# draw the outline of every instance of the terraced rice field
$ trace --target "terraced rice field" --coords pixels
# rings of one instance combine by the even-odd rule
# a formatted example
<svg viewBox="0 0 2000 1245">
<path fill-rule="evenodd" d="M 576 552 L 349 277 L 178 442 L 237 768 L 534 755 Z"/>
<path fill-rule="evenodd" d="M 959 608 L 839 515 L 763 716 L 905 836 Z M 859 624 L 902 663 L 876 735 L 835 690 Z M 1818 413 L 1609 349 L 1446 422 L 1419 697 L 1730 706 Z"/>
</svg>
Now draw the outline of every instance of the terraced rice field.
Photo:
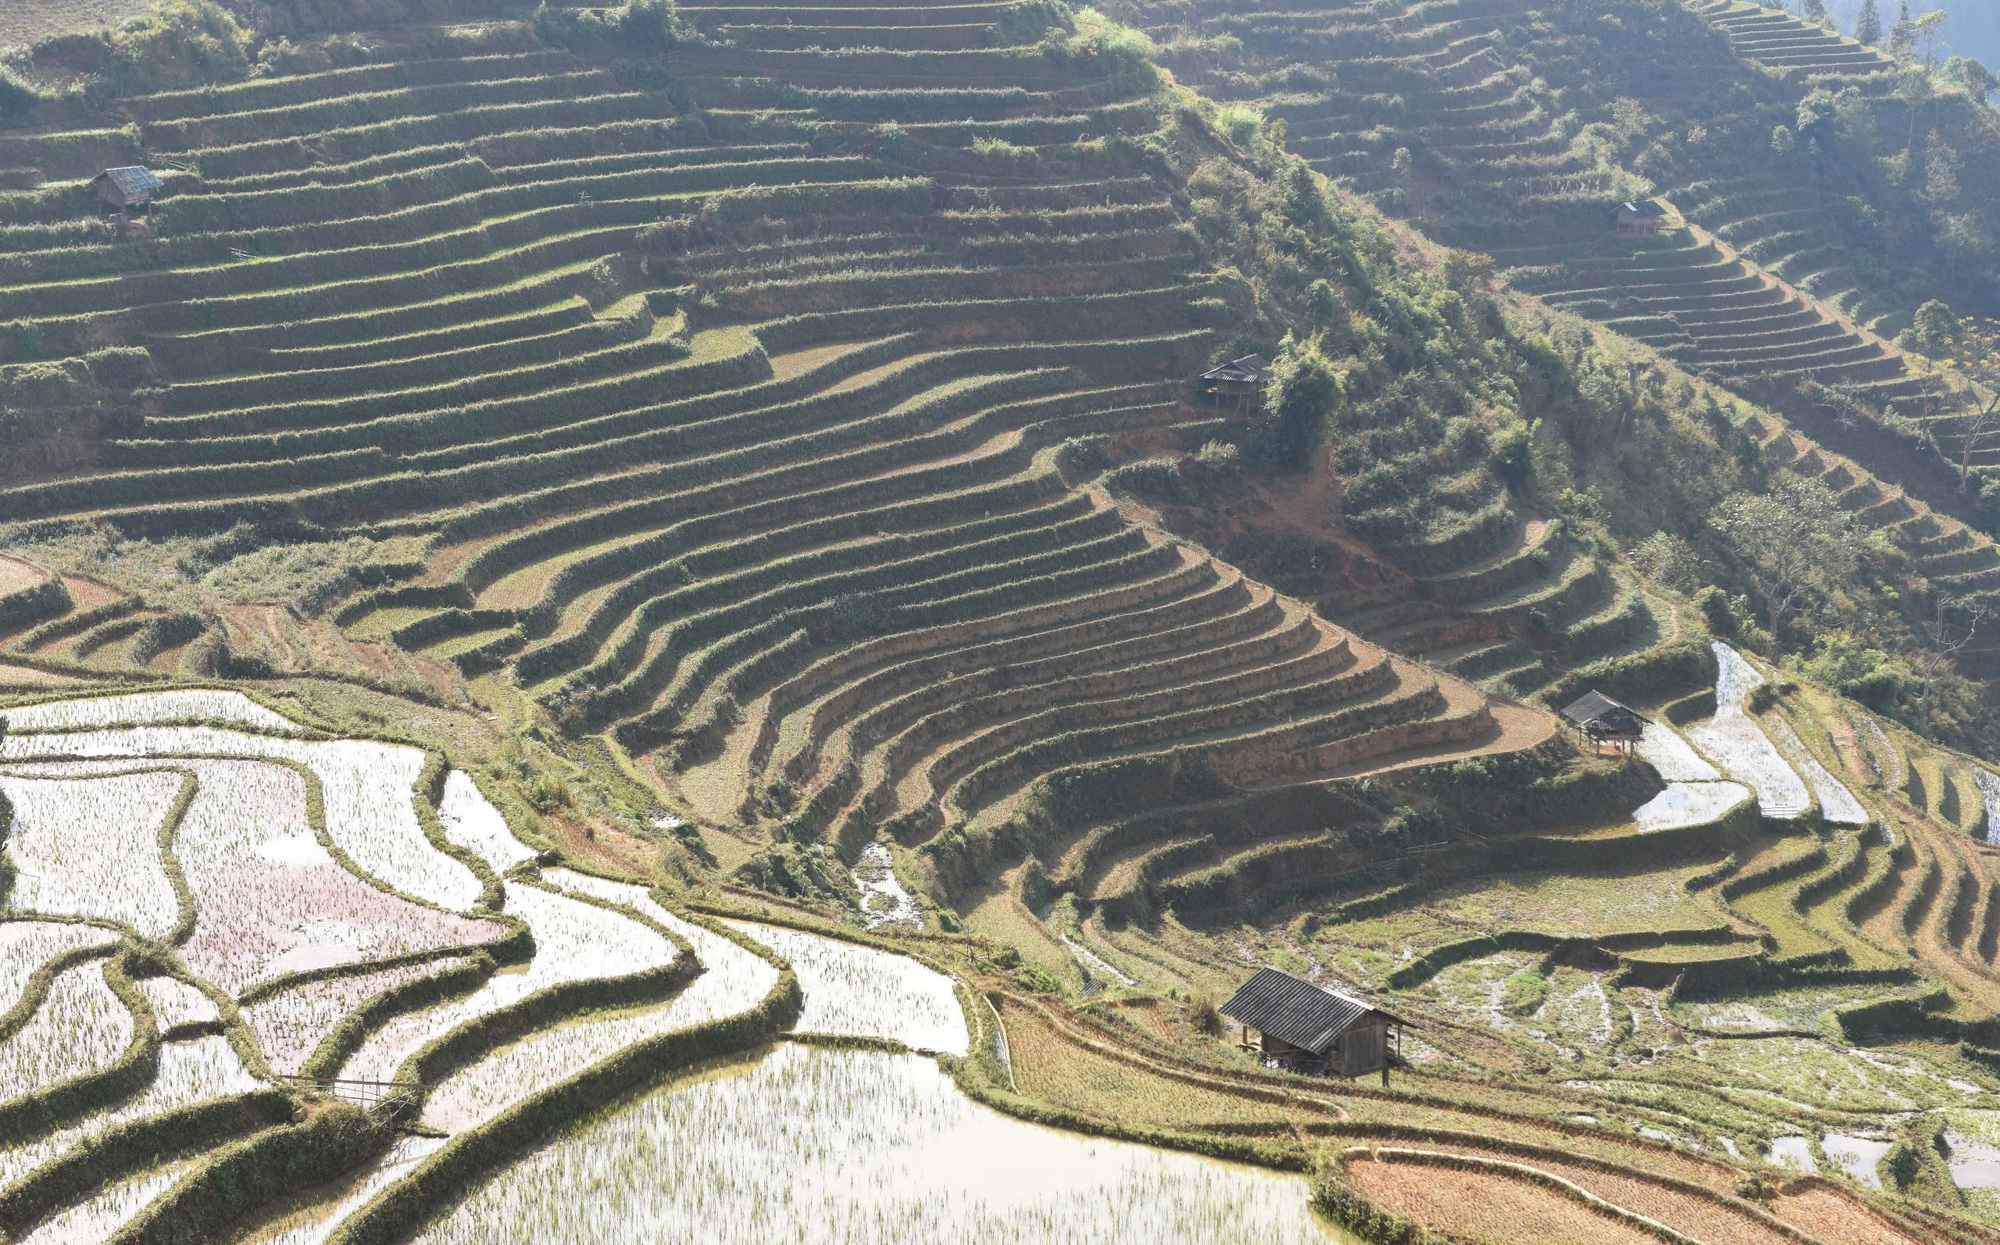
<svg viewBox="0 0 2000 1245">
<path fill-rule="evenodd" d="M 438 685 L 502 670 L 574 730 L 599 733 L 714 822 L 762 816 L 846 841 L 879 824 L 913 846 L 965 818 L 996 817 L 1037 777 L 1180 747 L 1236 786 L 1293 783 L 1412 750 L 1519 746 L 1471 685 L 1389 656 L 1199 551 L 1123 519 L 1104 496 L 1067 482 L 1054 456 L 1067 437 L 1116 433 L 1194 449 L 1220 427 L 1169 383 L 1208 358 L 1217 306 L 1198 279 L 1192 232 L 1132 138 L 1156 125 L 1146 67 L 1088 51 L 1060 58 L 1002 45 L 989 7 L 876 27 L 840 9 L 804 25 L 755 8 L 710 5 L 689 14 L 736 45 L 669 61 L 687 108 L 499 28 L 458 32 L 465 55 L 442 60 L 389 44 L 375 64 L 122 102 L 152 157 L 182 167 L 148 244 L 66 245 L 56 195 L 18 194 L 1 207 L 21 237 L 0 281 L 0 310 L 62 349 L 109 337 L 145 345 L 166 383 L 163 397 L 76 478 L 0 491 L 0 515 L 91 516 L 137 531 L 205 529 L 284 514 L 323 524 L 362 522 L 399 552 L 332 618 L 346 634 L 235 612 L 221 626 L 120 601 L 70 612 L 14 638 L 17 652 L 101 669 L 333 668 L 354 677 Z"/>
<path fill-rule="evenodd" d="M 503 908 L 457 916 L 378 888 L 381 898 L 433 913 L 449 937 L 412 955 L 396 943 L 359 946 L 357 957 L 238 987 L 190 950 L 208 927 L 234 919 L 252 944 L 290 919 L 255 903 L 220 909 L 197 900 L 170 977 L 134 974 L 129 926 L 60 924 L 10 909 L 0 926 L 2 984 L 18 995 L 38 965 L 66 956 L 24 1027 L 0 1044 L 0 1066 L 18 1096 L 155 1049 L 158 1066 L 139 1090 L 104 1087 L 73 1116 L 0 1160 L 0 1206 L 28 1240 L 172 1219 L 213 1171 L 199 1146 L 286 1127 L 291 1069 L 402 1084 L 422 1105 L 378 1105 L 384 1121 L 410 1109 L 441 1134 L 356 1155 L 342 1179 L 295 1197 L 261 1191 L 236 1220 L 252 1241 L 340 1240 L 396 1222 L 426 1240 L 495 1240 L 528 1222 L 589 1239 L 618 1237 L 633 1221 L 767 1226 L 744 1208 L 783 1203 L 803 1234 L 886 1240 L 950 1230 L 981 1239 L 1111 1239 L 1140 1221 L 1162 1240 L 1347 1239 L 1312 1216 L 1302 1180 L 1114 1141 L 1079 1139 L 1025 1124 L 973 1103 L 937 1066 L 908 1054 L 793 1044 L 687 1070 L 658 1088 L 615 1071 L 667 1056 L 694 1034 L 737 1024 L 802 985 L 797 1031 L 1000 1060 L 1004 1077 L 1095 1111 L 1111 1075 L 1144 1098 L 1158 1064 L 1112 1037 L 1009 997 L 1002 1030 L 964 1012 L 950 976 L 897 955 L 759 921 L 731 921 L 747 942 L 642 886 L 560 868 L 521 872 L 522 853 L 469 778 L 433 767 L 435 786 L 401 786 L 405 800 L 455 812 L 386 821 L 422 842 L 439 878 L 507 866 Z M 194 795 L 158 848 L 195 897 L 217 869 L 339 867 L 366 889 L 383 885 L 346 855 L 327 855 L 334 802 L 295 831 L 301 770 L 278 765 L 270 750 L 328 745 L 211 727 L 127 725 L 105 710 L 84 732 L 8 734 L 0 760 L 10 771 L 61 768 L 69 791 L 163 769 L 202 788 L 221 788 L 273 852 L 230 855 L 243 831 L 200 811 Z M 1495 1180 L 1489 1210 L 1547 1228 L 1546 1179 L 1568 1180 L 1614 1208 L 1584 1210 L 1601 1218 L 1635 1210 L 1682 1226 L 1750 1212 L 1654 1176 L 1464 1141 L 1486 1176 L 1440 1178 L 1431 1194 L 1460 1198 L 1473 1180 Z M 1178 1126 L 1232 1130 L 1266 1116 L 1255 1079 L 1217 1069 L 1175 1082 L 1186 1101 L 1208 1106 Z M 1622 1001 L 1598 978 L 1561 968 L 1551 1000 L 1528 1024 L 1567 1026 L 1587 1009 L 1615 1044 Z M 1406 1118 L 1487 1133 L 1493 1120 L 1449 1113 L 1421 1078 L 1410 1091 L 1348 1101 L 1387 1128 Z M 1684 875 L 1663 872 L 1605 910 L 1630 916 L 1634 898 L 1686 908 Z M 87 1138 L 105 1158 L 87 1189 L 57 1177 Z M 535 948 L 521 967 L 494 975 L 491 954 L 514 958 L 499 923 L 527 929 Z M 1105 941 L 1120 960 L 1181 954 L 1174 941 Z M 345 741 L 389 782 L 408 774 L 380 745 Z M 1575 909 L 1545 878 L 1507 901 Z M 530 1110 L 549 1110 L 554 1142 L 524 1146 Z M 1628 1144 L 1606 1134 L 1577 1139 L 1586 1155 Z M 1305 1119 L 1332 1118 L 1330 1102 L 1298 1098 Z M 596 1192 L 584 1200 L 543 1195 L 582 1180 Z M 1545 1126 L 1509 1118 L 1509 1145 Z M 138 700 L 122 710 L 143 722 L 158 707 Z M 1410 1196 L 1355 1180 L 1380 1201 Z M 684 1178 L 660 1182 L 663 1160 Z"/>
<path fill-rule="evenodd" d="M 68 1122 L 9 1150 L 0 1170 L 10 1225 L 38 1241 L 107 1234 L 144 1216 L 172 1215 L 177 1180 L 200 1179 L 201 1160 L 187 1147 L 270 1128 L 292 1110 L 271 1067 L 340 1069 L 349 1086 L 395 1079 L 423 1097 L 424 1122 L 451 1135 L 474 1136 L 537 1096 L 704 1025 L 729 1024 L 783 994 L 771 946 L 795 963 L 807 994 L 801 1029 L 966 1053 L 969 1034 L 949 977 L 895 955 L 764 924 L 738 923 L 755 942 L 738 945 L 714 927 L 669 911 L 644 887 L 553 869 L 542 883 L 507 880 L 505 915 L 535 939 L 525 970 L 498 974 L 382 941 L 359 943 L 360 960 L 323 962 L 249 988 L 207 970 L 186 929 L 177 938 L 193 977 L 129 979 L 131 925 L 107 914 L 95 925 L 57 924 L 11 908 L 0 923 L 10 1001 L 55 956 L 75 965 L 45 980 L 29 1020 L 0 1043 L 0 1099 L 47 1094 L 57 1082 L 86 1083 L 137 1048 L 156 1052 L 157 1068 L 137 1093 L 108 1084 Z M 742 1209 L 774 1195 L 819 1204 L 837 1222 L 899 1240 L 914 1225 L 958 1223 L 981 1239 L 1006 1239 L 1058 1219 L 1075 1240 L 1101 1240 L 1143 1208 L 1167 1240 L 1212 1240 L 1223 1222 L 1246 1239 L 1330 1240 L 1311 1215 L 1301 1180 L 1132 1146 L 1067 1138 L 975 1106 L 927 1061 L 903 1054 L 790 1047 L 697 1075 L 579 1131 L 453 1208 L 420 1239 L 480 1239 L 519 1232 L 519 1206 L 556 1207 L 535 1191 L 582 1160 L 605 1195 L 560 1213 L 562 1232 L 621 1235 L 640 1187 L 684 1190 L 656 1213 L 712 1224 L 717 1214 L 763 1240 L 771 1225 Z M 246 860 L 263 860 L 273 889 L 296 892 L 287 869 L 337 867 L 306 831 L 299 773 L 265 760 L 221 759 L 233 741 L 241 753 L 274 739 L 207 728 L 136 726 L 160 706 L 134 699 L 78 709 L 91 731 L 7 737 L 8 770 L 50 768 L 36 756 L 113 753 L 119 759 L 58 762 L 71 801 L 88 801 L 91 786 L 110 788 L 135 765 L 178 766 L 169 776 L 228 794 L 226 807 L 204 815 L 195 799 L 159 845 L 194 894 L 217 877 L 256 892 Z M 388 1152 L 341 1185 L 273 1211 L 251 1240 L 317 1241 L 402 1209 L 409 1187 L 454 1151 L 424 1138 Z M 449 844 L 518 864 L 489 832 L 452 833 L 491 814 L 462 775 L 443 785 L 459 813 L 442 824 Z M 296 922 L 255 902 L 218 910 L 196 900 L 194 935 L 233 921 L 253 946 Z M 88 1138 L 149 1138 L 145 1154 L 102 1142 L 101 1190 L 65 1196 L 55 1175 Z M 654 1178 L 659 1150 L 685 1151 L 672 1137 L 697 1138 L 716 1166 L 708 1176 L 660 1185 Z M 343 1062 L 329 1062 L 325 1034 L 373 1011 L 375 1028 Z M 201 840 L 262 827 L 264 853 L 216 856 Z M 466 920 L 442 946 L 493 943 L 498 925 Z M 463 981 L 440 1002 L 410 984 L 457 970 Z M 817 1140 L 805 1150 L 750 1127 L 753 1116 Z M 984 1176 L 996 1151 L 1014 1155 L 1004 1182 Z M 243 997 L 243 1018 L 223 1017 L 210 998 Z M 620 999 L 624 1006 L 567 1016 L 590 997 Z M 201 730 L 201 757 L 173 752 L 190 730 Z M 449 1042 L 408 1063 L 396 1055 L 450 1034 Z M 437 851 L 430 868 L 445 875 L 466 866 Z M 791 1164 L 766 1164 L 767 1142 L 795 1154 Z M 746 1147 L 740 1157 L 706 1143 L 725 1135 Z M 683 990 L 694 955 L 708 970 Z M 381 881 L 359 872 L 342 875 L 367 889 Z M 774 1099 L 816 1108 L 772 1111 Z M 379 773 L 405 776 L 376 753 Z M 873 1164 L 857 1185 L 851 1162 Z M 403 785 L 405 801 L 432 798 Z M 420 907 L 384 891 L 379 900 Z"/>
<path fill-rule="evenodd" d="M 1623 11 L 1595 28 L 1589 14 L 1470 0 L 1400 4 L 1251 5 L 1211 3 L 1143 5 L 1150 32 L 1179 78 L 1284 125 L 1282 144 L 1331 179 L 1416 222 L 1437 241 L 1491 254 L 1512 286 L 1655 347 L 1668 357 L 1768 402 L 1796 383 L 1834 385 L 1862 402 L 1924 420 L 1948 454 L 1956 455 L 1978 405 L 1964 391 L 1913 370 L 1888 340 L 1909 324 L 1916 304 L 1842 233 L 1839 192 L 1816 186 L 1783 161 L 1752 158 L 1706 135 L 1741 134 L 1746 144 L 1795 119 L 1796 102 L 1811 89 L 1854 89 L 1884 127 L 1907 118 L 1892 93 L 1897 65 L 1886 56 L 1780 10 L 1734 0 L 1705 0 Z M 1661 237 L 1621 237 L 1610 226 L 1613 205 L 1651 193 L 1678 210 Z M 1694 150 L 1671 174 L 1595 139 L 1593 125 Z M 1623 94 L 1597 90 L 1606 71 L 1618 76 Z M 1973 457 L 1986 463 L 1996 451 L 1982 445 Z"/>
<path fill-rule="evenodd" d="M 1748 662 L 1721 648 L 1714 721 L 1651 729 L 1640 752 L 1669 787 L 1578 825 L 1427 841 L 1419 808 L 1396 807 L 1394 853 L 1359 854 L 1412 782 L 1442 800 L 1468 757 L 1562 753 L 1546 715 L 1485 693 L 1536 694 L 1585 664 L 1678 642 L 1687 619 L 1565 526 L 1518 513 L 1498 476 L 1466 483 L 1438 531 L 1383 547 L 1390 587 L 1299 601 L 1149 524 L 1069 465 L 1073 438 L 1193 451 L 1224 429 L 1178 383 L 1222 347 L 1231 318 L 1169 169 L 1155 73 L 1123 44 L 1023 34 L 1012 6 L 778 8 L 698 3 L 683 17 L 726 41 L 669 57 L 670 92 L 535 42 L 518 23 L 372 33 L 369 63 L 127 100 L 95 137 L 8 136 L 55 188 L 1 192 L 0 316 L 58 353 L 143 345 L 156 383 L 97 456 L 52 481 L 0 488 L 0 518 L 176 537 L 288 523 L 368 533 L 327 615 L 272 600 L 185 612 L 8 560 L 6 652 L 54 679 L 322 675 L 493 710 L 492 729 L 597 750 L 662 836 L 633 837 L 631 877 L 567 799 L 534 800 L 525 744 L 466 760 L 478 715 L 448 710 L 454 758 L 397 740 L 332 736 L 243 693 L 198 686 L 13 706 L 0 745 L 10 883 L 0 923 L 0 1089 L 0 1235 L 14 1239 L 475 1240 L 682 1236 L 848 1240 L 1347 1240 L 1316 1215 L 1351 1195 L 1484 1240 L 1701 1239 L 1984 1240 L 1956 1211 L 1867 1195 L 1883 1120 L 1959 1110 L 1989 1094 L 2000 1005 L 2000 890 L 1981 844 L 1983 770 L 1791 690 L 1752 713 Z M 1899 359 L 1769 273 L 1835 262 L 1784 229 L 1753 238 L 1728 187 L 1682 195 L 1716 231 L 1611 255 L 1533 250 L 1532 227 L 1633 183 L 1586 142 L 1513 42 L 1540 38 L 1526 8 L 1483 0 L 1229 10 L 1142 6 L 1184 82 L 1263 109 L 1315 166 L 1444 236 L 1464 215 L 1430 197 L 1446 173 L 1498 193 L 1551 301 L 1613 320 L 1718 373 L 1840 376 L 1908 397 Z M 1211 1007 L 1260 962 L 1378 994 L 1414 1022 L 1393 1087 L 1298 1081 L 1217 1035 Z M 636 871 L 756 841 L 858 878 L 902 919 L 840 932 L 732 881 L 668 892 Z M 1752 435 L 1910 547 L 1925 571 L 1982 583 L 1991 547 L 1790 434 L 1753 424 Z M 1145 776 L 964 895 L 964 917 L 903 893 L 894 867 L 941 860 L 1105 775 Z M 98 147 L 174 170 L 148 236 L 78 243 L 69 219 Z M 1730 73 L 1877 75 L 1866 60 L 1734 5 L 1705 7 Z M 1839 1184 L 1780 1181 L 1781 1159 L 1811 1136 Z M 327 1183 L 270 1182 L 262 1159 L 297 1144 Z M 1637 794 L 1654 775 L 1605 763 L 1589 777 Z"/>
</svg>

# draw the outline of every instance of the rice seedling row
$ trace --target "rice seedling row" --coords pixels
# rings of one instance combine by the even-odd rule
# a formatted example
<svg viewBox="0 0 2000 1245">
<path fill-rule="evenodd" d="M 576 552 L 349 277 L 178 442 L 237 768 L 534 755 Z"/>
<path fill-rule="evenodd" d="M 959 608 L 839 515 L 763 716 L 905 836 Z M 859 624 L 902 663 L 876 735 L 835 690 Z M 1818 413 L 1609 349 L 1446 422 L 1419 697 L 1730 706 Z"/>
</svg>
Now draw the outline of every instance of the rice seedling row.
<svg viewBox="0 0 2000 1245">
<path fill-rule="evenodd" d="M 10 732 L 71 732 L 145 724 L 199 722 L 213 725 L 292 734 L 303 729 L 289 719 L 255 701 L 242 692 L 229 690 L 178 689 L 163 691 L 47 701 L 14 706 L 3 711 Z"/>
<path fill-rule="evenodd" d="M 119 923 L 148 938 L 167 938 L 181 925 L 184 913 L 164 860 L 160 834 L 187 780 L 169 769 L 92 778 L 36 778 L 0 774 L 0 787 L 15 809 L 4 847 L 19 874 L 8 900 L 14 911 L 93 918 Z"/>
<path fill-rule="evenodd" d="M 1049 1241 L 1075 1245 L 1106 1240 L 1324 1242 L 1330 1233 L 1313 1219 L 1298 1178 L 1115 1142 L 1081 1138 L 1026 1124 L 971 1103 L 930 1059 L 786 1045 L 742 1062 L 726 1062 L 572 1129 L 498 1181 L 483 1186 L 416 1238 L 428 1245 L 535 1237 L 583 1242 L 627 1239 L 634 1222 L 660 1234 L 723 1242 L 771 1240 L 867 1242 L 949 1239 L 983 1242 Z M 588 1186 L 597 1196 L 579 1201 L 559 1191 Z"/>
<path fill-rule="evenodd" d="M 253 1091 L 264 1084 L 247 1070 L 226 1037 L 212 1036 L 162 1044 L 157 1072 L 148 1086 L 116 1107 L 94 1113 L 78 1122 L 41 1137 L 0 1150 L 0 1189 L 11 1185 L 43 1164 L 75 1150 L 111 1127 L 227 1096 Z"/>
<path fill-rule="evenodd" d="M 118 940 L 118 935 L 104 928 L 73 922 L 58 922 L 11 918 L 0 920 L 0 1015 L 4 1015 L 17 1005 L 32 976 L 54 957 L 96 947 L 108 946 Z"/>
<path fill-rule="evenodd" d="M 0 1101 L 29 1095 L 70 1079 L 108 1069 L 130 1045 L 135 1033 L 133 1015 L 104 979 L 104 965 L 93 961 L 58 974 L 44 1000 L 29 1020 L 0 1044 Z"/>
<path fill-rule="evenodd" d="M 537 952 L 527 964 L 496 975 L 471 995 L 392 1020 L 374 1035 L 349 1059 L 340 1075 L 357 1080 L 394 1081 L 405 1059 L 427 1043 L 467 1023 L 558 985 L 627 976 L 667 967 L 677 955 L 676 948 L 663 937 L 628 917 L 527 884 L 508 882 L 506 886 L 506 911 L 524 921 L 532 932 Z M 503 1078 L 492 1078 L 473 1069 L 457 1074 L 460 1088 L 452 1092 L 486 1104 L 499 1103 L 509 1091 Z"/>
<path fill-rule="evenodd" d="M 777 926 L 731 921 L 736 928 L 791 962 L 807 998 L 796 1028 L 798 1032 L 881 1038 L 901 1042 L 913 1049 L 965 1055 L 968 1041 L 965 1019 L 949 978 L 907 957 Z"/>
<path fill-rule="evenodd" d="M 454 912 L 475 906 L 482 886 L 468 868 L 430 844 L 414 810 L 412 787 L 425 765 L 423 754 L 414 748 L 362 740 L 309 741 L 248 734 L 208 727 L 140 726 L 75 733 L 10 736 L 0 747 L 0 759 L 17 760 L 116 757 L 245 757 L 290 761 L 310 769 L 319 781 L 325 828 L 329 837 L 367 876 L 401 892 Z"/>
</svg>

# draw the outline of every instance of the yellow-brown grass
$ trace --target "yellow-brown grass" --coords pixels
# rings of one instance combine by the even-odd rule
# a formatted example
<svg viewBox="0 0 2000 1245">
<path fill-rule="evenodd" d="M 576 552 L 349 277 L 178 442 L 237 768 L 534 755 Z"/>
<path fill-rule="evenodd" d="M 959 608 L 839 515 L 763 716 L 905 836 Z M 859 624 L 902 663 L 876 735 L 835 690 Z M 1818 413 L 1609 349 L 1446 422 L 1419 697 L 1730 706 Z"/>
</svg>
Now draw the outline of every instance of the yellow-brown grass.
<svg viewBox="0 0 2000 1245">
<path fill-rule="evenodd" d="M 41 39 L 56 35 L 94 28 L 120 21 L 153 8 L 152 0 L 0 0 L 0 45 L 30 45 Z"/>
<path fill-rule="evenodd" d="M 1448 1147 L 1448 1151 L 1521 1164 L 1566 1179 L 1603 1199 L 1656 1220 L 1711 1245 L 1798 1245 L 1793 1238 L 1745 1213 L 1709 1199 L 1627 1173 L 1609 1172 L 1591 1166 L 1460 1147 Z"/>
<path fill-rule="evenodd" d="M 1227 1122 L 1282 1122 L 1314 1118 L 1311 1112 L 1170 1080 L 1100 1055 L 1065 1040 L 1035 1010 L 1004 1004 L 1003 1010 L 1017 1082 L 1024 1093 L 1047 1102 L 1104 1118 L 1139 1120 L 1154 1126 L 1172 1127 Z"/>
<path fill-rule="evenodd" d="M 1659 1245 L 1657 1237 L 1551 1190 L 1491 1172 L 1462 1170 L 1432 1165 L 1362 1158 L 1347 1164 L 1345 1175 L 1363 1195 L 1381 1207 L 1435 1229 L 1496 1245 Z"/>
<path fill-rule="evenodd" d="M 1833 1245 L 1921 1245 L 1918 1241 L 1840 1192 L 1823 1186 L 1812 1185 L 1779 1195 L 1773 1202 L 1773 1210 L 1783 1219 Z"/>
</svg>

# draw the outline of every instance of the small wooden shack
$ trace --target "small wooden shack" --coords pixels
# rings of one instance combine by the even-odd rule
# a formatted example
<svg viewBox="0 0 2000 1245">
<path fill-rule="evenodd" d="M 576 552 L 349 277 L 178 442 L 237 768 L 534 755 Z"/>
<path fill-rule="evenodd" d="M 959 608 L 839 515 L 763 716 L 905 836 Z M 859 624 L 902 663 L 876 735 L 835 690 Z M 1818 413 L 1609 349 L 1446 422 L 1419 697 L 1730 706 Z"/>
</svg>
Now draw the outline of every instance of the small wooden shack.
<svg viewBox="0 0 2000 1245">
<path fill-rule="evenodd" d="M 1671 221 L 1671 215 L 1666 207 L 1654 200 L 1639 200 L 1622 204 L 1615 211 L 1616 232 L 1624 236 L 1654 236 L 1665 230 Z"/>
<path fill-rule="evenodd" d="M 1400 1031 L 1405 1021 L 1358 998 L 1332 991 L 1277 969 L 1261 968 L 1219 1011 L 1240 1024 L 1242 1046 L 1296 1071 L 1349 1078 L 1379 1072 L 1387 1085 L 1389 1064 L 1400 1044 Z M 1256 1042 L 1249 1040 L 1250 1029 L 1258 1032 Z"/>
<path fill-rule="evenodd" d="M 1594 689 L 1564 709 L 1562 715 L 1577 726 L 1579 741 L 1589 739 L 1594 748 L 1607 743 L 1628 754 L 1642 736 L 1647 719 L 1629 707 Z"/>
<path fill-rule="evenodd" d="M 1245 414 L 1262 404 L 1272 365 L 1268 359 L 1260 354 L 1252 354 L 1226 363 L 1203 374 L 1200 378 L 1203 392 L 1212 405 L 1228 407 Z"/>
<path fill-rule="evenodd" d="M 132 208 L 147 205 L 164 190 L 164 183 L 157 175 L 142 166 L 126 166 L 102 170 L 90 183 L 102 204 L 123 213 Z"/>
</svg>

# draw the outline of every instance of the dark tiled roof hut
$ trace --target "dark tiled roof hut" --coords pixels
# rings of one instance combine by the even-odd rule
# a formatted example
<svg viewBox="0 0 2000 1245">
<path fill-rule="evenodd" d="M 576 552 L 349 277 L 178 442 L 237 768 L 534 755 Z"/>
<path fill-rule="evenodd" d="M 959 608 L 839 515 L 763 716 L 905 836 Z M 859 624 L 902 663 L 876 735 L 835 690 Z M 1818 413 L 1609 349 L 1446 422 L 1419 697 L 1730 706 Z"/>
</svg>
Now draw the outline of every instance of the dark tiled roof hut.
<svg viewBox="0 0 2000 1245">
<path fill-rule="evenodd" d="M 1642 736 L 1647 719 L 1629 707 L 1597 691 L 1593 690 L 1564 709 L 1562 715 L 1577 726 L 1580 740 L 1587 738 L 1595 745 L 1609 743 L 1628 751 Z"/>
<path fill-rule="evenodd" d="M 1244 1045 L 1294 1069 L 1350 1078 L 1380 1071 L 1386 1086 L 1392 1047 L 1390 1028 L 1402 1029 L 1404 1020 L 1364 1001 L 1323 987 L 1276 969 L 1262 967 L 1219 1011 L 1244 1026 Z M 1247 1038 L 1250 1028 L 1259 1032 L 1254 1048 Z"/>
<path fill-rule="evenodd" d="M 1213 405 L 1234 407 L 1245 413 L 1262 403 L 1272 366 L 1270 360 L 1260 354 L 1253 354 L 1230 361 L 1203 374 L 1200 379 L 1203 391 Z"/>
<path fill-rule="evenodd" d="M 1632 236 L 1652 236 L 1662 232 L 1670 222 L 1670 213 L 1663 205 L 1653 200 L 1637 200 L 1620 205 L 1615 212 L 1616 225 L 1618 234 Z"/>
<path fill-rule="evenodd" d="M 102 203 L 122 211 L 151 202 L 164 188 L 164 182 L 148 169 L 137 165 L 105 169 L 92 179 L 91 185 Z"/>
</svg>

